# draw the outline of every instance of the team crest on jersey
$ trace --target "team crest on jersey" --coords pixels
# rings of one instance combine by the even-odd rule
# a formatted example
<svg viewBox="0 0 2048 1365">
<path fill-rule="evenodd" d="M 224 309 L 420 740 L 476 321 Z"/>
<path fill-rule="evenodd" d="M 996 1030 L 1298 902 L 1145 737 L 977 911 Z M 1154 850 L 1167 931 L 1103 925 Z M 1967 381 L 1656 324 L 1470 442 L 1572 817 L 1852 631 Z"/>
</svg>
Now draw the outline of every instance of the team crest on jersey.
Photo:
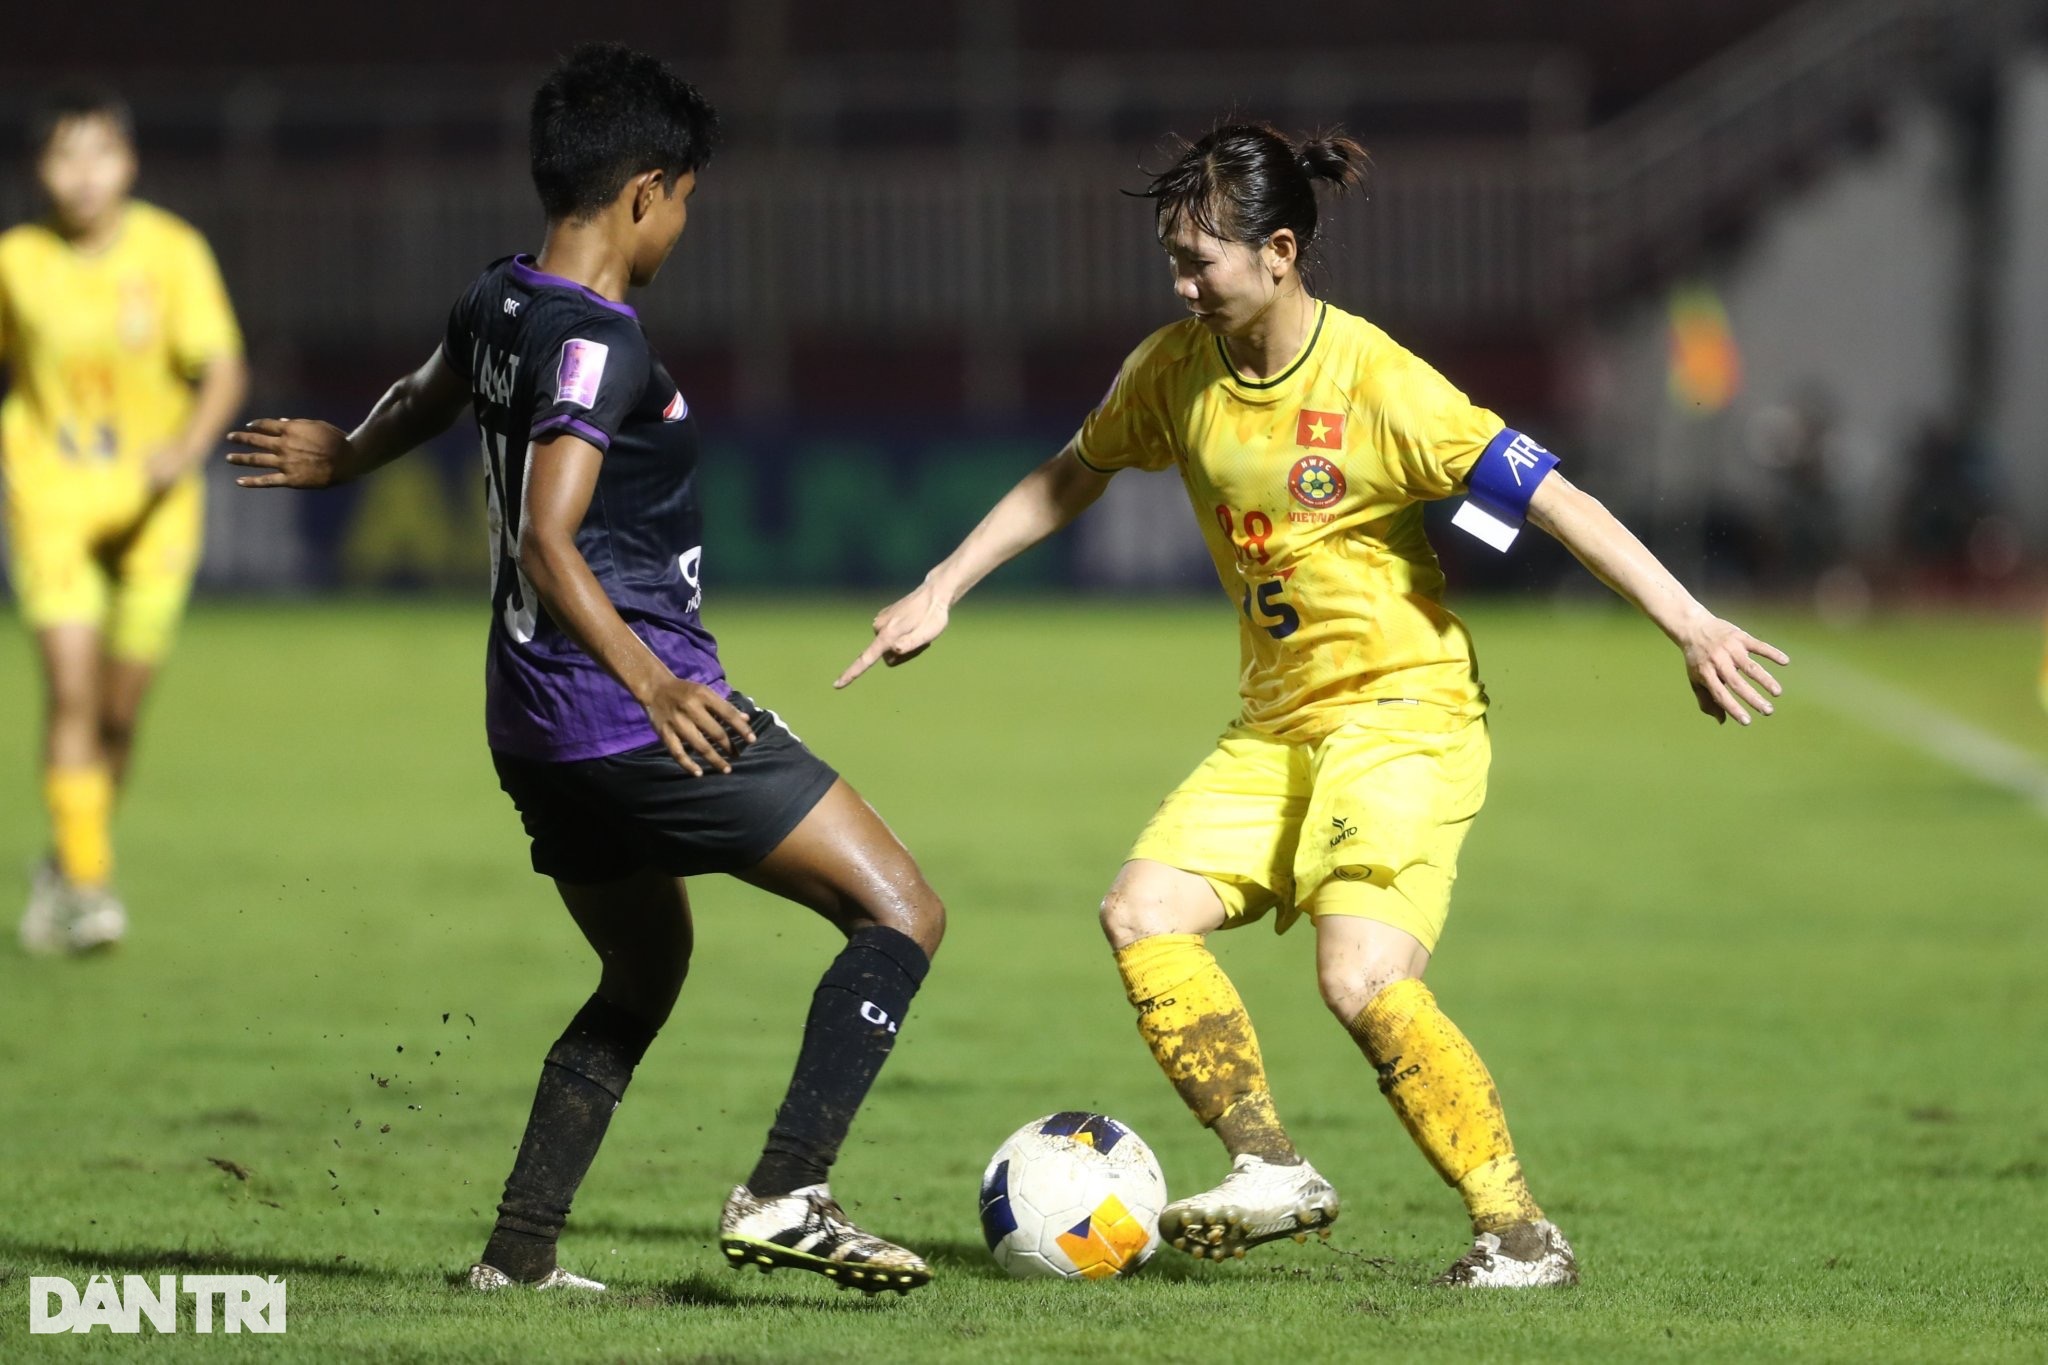
<svg viewBox="0 0 2048 1365">
<path fill-rule="evenodd" d="M 1297 433 L 1297 445 L 1317 449 L 1342 450 L 1345 421 L 1343 414 L 1304 409 L 1298 414 Z"/>
<path fill-rule="evenodd" d="M 679 389 L 667 404 L 662 411 L 662 419 L 666 422 L 673 422 L 682 420 L 688 413 L 688 406 Z"/>
<path fill-rule="evenodd" d="M 1334 463 L 1318 454 L 1302 457 L 1292 468 L 1288 481 L 1289 491 L 1296 500 L 1306 507 L 1319 510 L 1331 507 L 1344 497 L 1347 487 L 1343 473 Z"/>
</svg>

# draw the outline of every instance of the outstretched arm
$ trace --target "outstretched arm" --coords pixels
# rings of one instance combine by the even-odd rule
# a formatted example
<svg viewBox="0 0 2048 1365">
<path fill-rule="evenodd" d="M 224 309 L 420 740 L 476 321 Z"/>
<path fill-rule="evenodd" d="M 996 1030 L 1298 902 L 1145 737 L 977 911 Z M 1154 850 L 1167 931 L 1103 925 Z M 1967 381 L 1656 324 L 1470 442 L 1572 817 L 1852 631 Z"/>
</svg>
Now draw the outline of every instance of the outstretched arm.
<svg viewBox="0 0 2048 1365">
<path fill-rule="evenodd" d="M 1781 696 L 1783 688 L 1752 656 L 1756 654 L 1782 665 L 1790 663 L 1786 653 L 1713 615 L 1678 582 L 1647 548 L 1597 500 L 1553 471 L 1538 484 L 1528 506 L 1528 518 L 1563 544 L 1598 578 L 1645 613 L 1683 652 L 1691 685 L 1702 712 L 1722 722 L 1731 717 L 1746 726 L 1752 721 L 1743 703 L 1766 716 L 1774 712 L 1769 697 Z"/>
<path fill-rule="evenodd" d="M 1064 527 L 1101 496 L 1112 477 L 1085 466 L 1069 447 L 1025 476 L 993 508 L 953 552 L 930 571 L 921 587 L 879 613 L 874 620 L 875 639 L 835 682 L 837 689 L 846 687 L 880 660 L 893 667 L 919 655 L 947 626 L 951 606 L 994 570 Z"/>
<path fill-rule="evenodd" d="M 229 432 L 228 440 L 245 448 L 228 453 L 230 463 L 270 472 L 238 477 L 241 487 L 318 489 L 349 482 L 415 449 L 453 425 L 470 399 L 468 384 L 439 347 L 423 366 L 393 384 L 355 431 L 347 434 L 331 424 L 311 419 L 258 419 L 243 431 Z"/>
</svg>

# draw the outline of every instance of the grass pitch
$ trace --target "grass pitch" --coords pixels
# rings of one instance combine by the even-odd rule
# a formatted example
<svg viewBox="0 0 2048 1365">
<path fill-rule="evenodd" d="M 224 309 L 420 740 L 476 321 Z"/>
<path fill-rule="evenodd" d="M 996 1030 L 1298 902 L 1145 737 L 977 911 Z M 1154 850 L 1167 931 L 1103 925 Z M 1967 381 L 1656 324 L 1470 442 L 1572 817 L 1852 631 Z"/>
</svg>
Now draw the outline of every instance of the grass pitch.
<svg viewBox="0 0 2048 1365">
<path fill-rule="evenodd" d="M 695 884 L 699 954 L 680 1008 L 637 1078 L 563 1241 L 563 1262 L 615 1286 L 603 1302 L 457 1292 L 451 1279 L 481 1247 L 545 1049 L 594 981 L 594 966 L 525 850 L 480 738 L 482 613 L 473 606 L 211 608 L 194 617 L 153 709 L 119 841 L 133 937 L 109 958 L 49 964 L 0 950 L 0 1357 L 367 1360 L 1175 1361 L 2040 1358 L 2048 1328 L 2040 1239 L 2048 1223 L 2048 950 L 2042 814 L 1801 695 L 1802 651 L 1854 663 L 2048 759 L 2048 726 L 2031 697 L 2041 639 L 2031 623 L 1949 621 L 1838 634 L 1796 617 L 1761 623 L 1796 659 L 1779 717 L 1744 733 L 1694 715 L 1675 656 L 1650 627 L 1621 613 L 1471 610 L 1495 707 L 1495 775 L 1431 983 L 1493 1066 L 1538 1196 L 1577 1242 L 1587 1282 L 1573 1292 L 1460 1296 L 1423 1287 L 1465 1241 L 1459 1206 L 1412 1148 L 1315 995 L 1310 938 L 1253 928 L 1215 941 L 1258 1019 L 1283 1118 L 1347 1200 L 1334 1240 L 1211 1267 L 1166 1251 L 1129 1283 L 1010 1283 L 981 1251 L 973 1206 L 982 1161 L 1012 1127 L 1052 1109 L 1097 1106 L 1137 1126 L 1183 1193 L 1221 1174 L 1220 1148 L 1184 1114 L 1138 1042 L 1091 912 L 1136 829 L 1231 715 L 1235 654 L 1225 606 L 973 605 L 930 657 L 835 696 L 826 684 L 863 641 L 868 603 L 810 605 L 727 604 L 713 613 L 735 678 L 847 773 L 902 833 L 952 907 L 952 934 L 834 1179 L 857 1216 L 933 1256 L 939 1279 L 907 1300 L 862 1301 L 810 1276 L 732 1274 L 714 1248 L 722 1195 L 748 1168 L 790 1067 L 807 996 L 836 940 L 807 915 L 724 879 Z M 214 1271 L 283 1274 L 291 1286 L 288 1336 L 29 1337 L 29 1276 Z M 37 702 L 26 640 L 10 621 L 0 647 L 0 868 L 24 868 L 42 846 L 32 767 Z"/>
</svg>

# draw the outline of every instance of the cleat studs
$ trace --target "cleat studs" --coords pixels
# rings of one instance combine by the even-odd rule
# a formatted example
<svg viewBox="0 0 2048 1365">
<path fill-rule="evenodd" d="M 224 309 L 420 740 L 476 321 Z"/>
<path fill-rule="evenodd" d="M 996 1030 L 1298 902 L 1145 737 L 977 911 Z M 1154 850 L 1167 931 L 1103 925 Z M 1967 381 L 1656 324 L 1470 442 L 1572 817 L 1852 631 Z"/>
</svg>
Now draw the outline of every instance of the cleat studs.
<svg viewBox="0 0 2048 1365">
<path fill-rule="evenodd" d="M 1239 1245 L 1232 1248 L 1232 1256 L 1236 1259 L 1242 1260 L 1246 1257 L 1247 1251 L 1243 1245 Z"/>
<path fill-rule="evenodd" d="M 1308 1237 L 1306 1233 L 1302 1232 L 1298 1232 L 1292 1235 L 1291 1240 L 1297 1244 L 1306 1244 Z"/>
</svg>

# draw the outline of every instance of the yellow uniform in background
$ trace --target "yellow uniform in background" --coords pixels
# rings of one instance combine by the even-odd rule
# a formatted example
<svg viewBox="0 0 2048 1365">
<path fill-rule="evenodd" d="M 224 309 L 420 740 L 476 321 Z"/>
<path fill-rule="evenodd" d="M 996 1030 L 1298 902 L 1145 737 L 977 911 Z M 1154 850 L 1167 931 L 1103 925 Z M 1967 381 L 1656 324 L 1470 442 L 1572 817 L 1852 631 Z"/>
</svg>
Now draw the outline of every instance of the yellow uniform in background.
<svg viewBox="0 0 2048 1365">
<path fill-rule="evenodd" d="M 1098 471 L 1178 468 L 1226 592 L 1240 609 L 1242 711 L 1213 754 L 1162 804 L 1131 853 L 1207 877 L 1235 924 L 1277 908 L 1281 932 L 1303 911 L 1360 915 L 1401 927 L 1433 951 L 1446 916 L 1459 847 L 1484 798 L 1489 751 L 1472 641 L 1462 622 L 1442 606 L 1443 576 L 1423 530 L 1421 503 L 1463 492 L 1471 468 L 1505 425 L 1368 322 L 1322 303 L 1302 353 L 1270 380 L 1253 380 L 1236 372 L 1221 342 L 1192 318 L 1161 329 L 1139 346 L 1071 446 L 1079 460 Z"/>
<path fill-rule="evenodd" d="M 198 231 L 167 211 L 138 202 L 128 205 L 117 240 L 103 252 L 85 256 L 47 225 L 26 223 L 0 235 L 0 357 L 9 371 L 9 390 L 0 410 L 0 472 L 4 472 L 11 581 L 32 629 L 77 622 L 101 628 L 113 656 L 145 663 L 158 661 L 173 635 L 199 561 L 203 513 L 201 476 L 193 474 L 152 502 L 145 475 L 151 454 L 183 433 L 195 398 L 191 382 L 210 360 L 241 353 L 241 335 L 211 251 Z"/>
</svg>

